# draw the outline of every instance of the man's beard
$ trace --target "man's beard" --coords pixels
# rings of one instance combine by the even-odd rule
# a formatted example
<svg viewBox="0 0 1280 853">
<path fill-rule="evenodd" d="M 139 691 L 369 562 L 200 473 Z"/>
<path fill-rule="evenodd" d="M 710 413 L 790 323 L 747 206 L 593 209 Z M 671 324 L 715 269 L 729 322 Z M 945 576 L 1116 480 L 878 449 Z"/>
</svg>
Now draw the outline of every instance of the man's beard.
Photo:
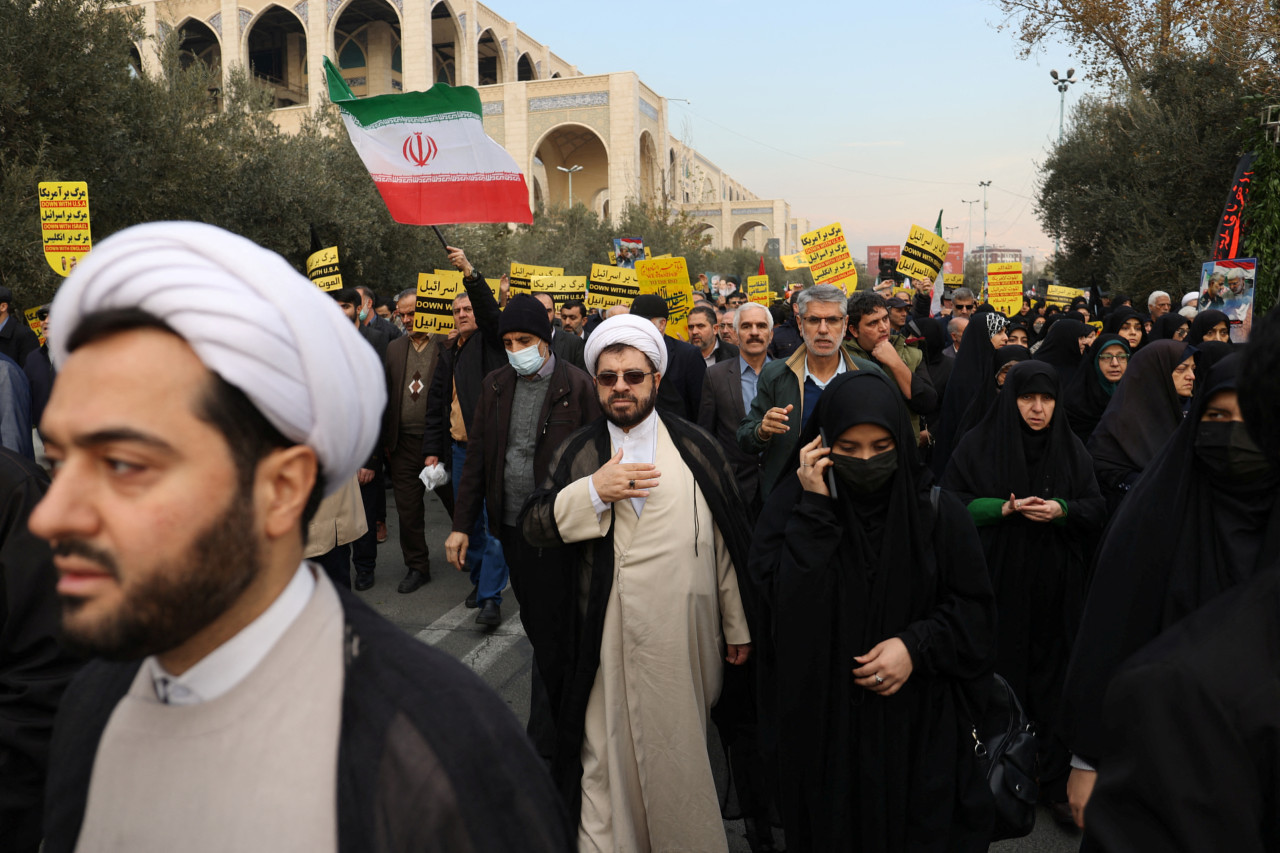
<svg viewBox="0 0 1280 853">
<path fill-rule="evenodd" d="M 625 392 L 610 392 L 608 396 L 602 403 L 606 419 L 623 429 L 628 429 L 644 421 L 654 410 L 656 403 L 656 388 L 652 393 L 645 397 L 638 396 L 629 390 Z M 614 401 L 630 400 L 636 403 L 634 414 L 619 415 L 611 408 Z"/>
<path fill-rule="evenodd" d="M 254 523 L 252 489 L 238 489 L 228 509 L 197 537 L 180 563 L 158 566 L 150 577 L 131 588 L 124 587 L 115 557 L 80 540 L 60 540 L 54 554 L 83 556 L 109 572 L 126 593 L 117 609 L 92 625 L 76 626 L 73 617 L 86 606 L 85 600 L 63 596 L 62 642 L 75 653 L 115 660 L 134 660 L 177 648 L 228 610 L 261 571 L 258 543 L 252 534 Z"/>
</svg>

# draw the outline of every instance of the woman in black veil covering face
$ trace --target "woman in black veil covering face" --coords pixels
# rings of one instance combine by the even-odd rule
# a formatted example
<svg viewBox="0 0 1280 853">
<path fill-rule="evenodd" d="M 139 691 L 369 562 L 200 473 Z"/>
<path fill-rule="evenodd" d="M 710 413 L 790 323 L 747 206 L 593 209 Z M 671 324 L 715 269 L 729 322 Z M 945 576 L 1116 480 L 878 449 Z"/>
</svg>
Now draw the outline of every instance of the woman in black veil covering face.
<svg viewBox="0 0 1280 853">
<path fill-rule="evenodd" d="M 1123 661 L 1161 633 L 1225 591 L 1265 571 L 1280 569 L 1280 474 L 1257 447 L 1244 424 L 1228 414 L 1236 405 L 1236 379 L 1242 361 L 1235 353 L 1213 365 L 1194 398 L 1189 415 L 1152 462 L 1111 523 L 1100 548 L 1064 690 L 1063 733 L 1068 746 L 1084 764 L 1103 765 L 1118 747 L 1108 737 L 1102 702 L 1111 679 Z M 1073 808 L 1088 798 L 1094 774 L 1075 769 L 1070 785 Z M 1156 523 L 1162 535 L 1151 535 Z"/>
<path fill-rule="evenodd" d="M 1069 753 L 1053 734 L 1066 666 L 1079 618 L 1092 552 L 1105 520 L 1105 504 L 1093 475 L 1092 460 L 1065 420 L 1056 374 L 1050 366 L 1035 361 L 1013 365 L 999 397 L 983 421 L 967 433 L 954 453 L 942 484 L 966 505 L 978 528 L 997 599 L 999 633 L 996 670 L 1010 682 L 1036 726 L 1040 756 L 1041 797 L 1052 805 L 1059 820 L 1070 822 L 1066 793 Z"/>
<path fill-rule="evenodd" d="M 843 373 L 828 386 L 801 436 L 795 471 L 778 484 L 763 511 L 753 543 L 750 571 L 772 603 L 777 665 L 776 691 L 781 801 L 789 851 L 986 851 L 990 829 L 990 798 L 965 735 L 957 692 L 976 699 L 994 658 L 995 607 L 977 534 L 964 506 L 943 491 L 934 506 L 929 472 L 918 460 L 908 413 L 894 384 L 870 371 Z"/>
</svg>

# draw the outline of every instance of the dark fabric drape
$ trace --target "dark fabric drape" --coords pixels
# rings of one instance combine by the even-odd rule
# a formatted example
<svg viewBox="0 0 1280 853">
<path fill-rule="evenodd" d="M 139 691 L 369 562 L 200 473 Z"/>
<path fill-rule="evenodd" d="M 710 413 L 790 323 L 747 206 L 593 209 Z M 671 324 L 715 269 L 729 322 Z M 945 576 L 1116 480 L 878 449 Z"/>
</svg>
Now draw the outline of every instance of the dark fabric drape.
<svg viewBox="0 0 1280 853">
<path fill-rule="evenodd" d="M 1240 360 L 1236 355 L 1218 362 L 1201 383 L 1187 418 L 1149 467 L 1113 520 L 1100 547 L 1079 633 L 1069 666 L 1064 694 L 1063 733 L 1073 752 L 1098 765 L 1112 749 L 1101 710 L 1109 681 L 1124 660 L 1169 627 L 1224 591 L 1265 570 L 1280 568 L 1280 476 L 1273 470 L 1251 478 L 1234 478 L 1211 472 L 1195 451 L 1196 432 L 1210 397 L 1217 391 L 1234 389 Z"/>
<path fill-rule="evenodd" d="M 935 441 L 931 466 L 936 475 L 944 470 L 949 456 L 959 437 L 959 430 L 966 409 L 992 377 L 995 349 L 991 341 L 991 335 L 1007 326 L 1007 320 L 997 312 L 974 314 L 965 329 L 952 373 L 947 385 L 934 435 Z"/>
<path fill-rule="evenodd" d="M 1224 312 L 1214 309 L 1207 309 L 1199 312 L 1191 323 L 1185 343 L 1191 346 L 1198 346 L 1203 342 L 1204 336 L 1218 324 L 1225 323 L 1230 327 L 1229 319 Z"/>
<path fill-rule="evenodd" d="M 1083 321 L 1069 317 L 1063 317 L 1052 324 L 1045 335 L 1043 342 L 1034 355 L 1036 360 L 1045 362 L 1056 369 L 1060 383 L 1064 386 L 1069 384 L 1082 357 L 1079 339 L 1093 333 L 1094 329 Z"/>
<path fill-rule="evenodd" d="M 1009 344 L 996 350 L 993 358 L 992 373 L 988 381 L 980 390 L 966 409 L 956 432 L 955 441 L 956 446 L 971 429 L 984 419 L 999 395 L 1001 389 L 997 378 L 1001 369 L 1006 366 L 1033 359 L 1027 347 Z"/>
<path fill-rule="evenodd" d="M 832 440 L 855 422 L 885 424 L 895 438 L 899 464 L 891 480 L 873 495 L 859 496 L 837 486 L 837 498 L 804 492 L 794 472 L 774 490 L 760 520 L 752 546 L 752 570 L 772 604 L 776 647 L 780 785 L 788 851 L 927 851 L 986 850 L 991 818 L 989 792 L 976 768 L 957 701 L 957 690 L 981 707 L 974 681 L 989 672 L 994 652 L 994 605 L 977 537 L 966 511 L 952 496 L 942 493 L 936 511 L 930 500 L 931 476 L 917 458 L 908 414 L 893 386 L 883 377 L 862 371 L 839 376 L 826 390 L 800 444 L 812 440 L 821 424 Z M 853 682 L 854 656 L 896 635 L 912 654 L 913 672 L 899 693 L 877 697 Z"/>
<path fill-rule="evenodd" d="M 1155 340 L 1171 340 L 1179 329 L 1189 326 L 1191 321 L 1176 312 L 1169 312 L 1154 321 L 1150 339 Z"/>
</svg>

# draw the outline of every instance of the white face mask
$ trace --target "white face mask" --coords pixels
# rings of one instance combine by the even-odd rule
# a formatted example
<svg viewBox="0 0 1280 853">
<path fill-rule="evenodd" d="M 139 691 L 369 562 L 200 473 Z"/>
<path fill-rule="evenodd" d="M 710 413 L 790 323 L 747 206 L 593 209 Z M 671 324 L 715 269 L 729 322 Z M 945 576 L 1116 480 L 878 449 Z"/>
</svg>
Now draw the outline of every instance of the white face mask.
<svg viewBox="0 0 1280 853">
<path fill-rule="evenodd" d="M 506 351 L 509 362 L 515 371 L 522 376 L 529 376 L 540 370 L 546 359 L 541 353 L 539 347 L 536 343 L 519 351 Z"/>
</svg>

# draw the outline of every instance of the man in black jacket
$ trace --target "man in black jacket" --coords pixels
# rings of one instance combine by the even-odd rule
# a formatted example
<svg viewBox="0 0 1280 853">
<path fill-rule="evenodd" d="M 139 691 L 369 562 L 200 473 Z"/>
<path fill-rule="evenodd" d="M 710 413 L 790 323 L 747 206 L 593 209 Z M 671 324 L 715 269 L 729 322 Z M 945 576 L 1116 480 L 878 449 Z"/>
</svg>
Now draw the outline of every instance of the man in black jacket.
<svg viewBox="0 0 1280 853">
<path fill-rule="evenodd" d="M 431 466 L 443 459 L 450 470 L 456 506 L 472 428 L 478 410 L 484 377 L 507 363 L 499 327 L 500 309 L 484 278 L 471 264 L 461 249 L 449 247 L 449 261 L 464 274 L 464 293 L 457 296 L 452 305 L 457 336 L 452 345 L 445 348 L 437 362 L 427 402 L 427 413 L 422 449 L 425 465 Z M 465 602 L 468 607 L 482 609 L 476 621 L 492 626 L 500 623 L 501 594 L 507 583 L 508 571 L 498 539 L 490 535 L 483 510 L 470 532 L 466 563 L 474 587 Z M 493 602 L 487 609 L 484 602 Z"/>
<path fill-rule="evenodd" d="M 28 355 L 40 347 L 38 338 L 26 323 L 20 313 L 15 310 L 11 289 L 0 285 L 0 353 L 9 357 L 20 367 L 24 366 Z"/>
<path fill-rule="evenodd" d="M 650 320 L 661 333 L 668 353 L 668 367 L 658 391 L 657 408 L 695 422 L 700 408 L 702 388 L 706 371 L 706 364 L 697 348 L 666 334 L 669 313 L 665 298 L 655 294 L 644 294 L 634 299 L 630 310 L 631 314 Z"/>
</svg>

